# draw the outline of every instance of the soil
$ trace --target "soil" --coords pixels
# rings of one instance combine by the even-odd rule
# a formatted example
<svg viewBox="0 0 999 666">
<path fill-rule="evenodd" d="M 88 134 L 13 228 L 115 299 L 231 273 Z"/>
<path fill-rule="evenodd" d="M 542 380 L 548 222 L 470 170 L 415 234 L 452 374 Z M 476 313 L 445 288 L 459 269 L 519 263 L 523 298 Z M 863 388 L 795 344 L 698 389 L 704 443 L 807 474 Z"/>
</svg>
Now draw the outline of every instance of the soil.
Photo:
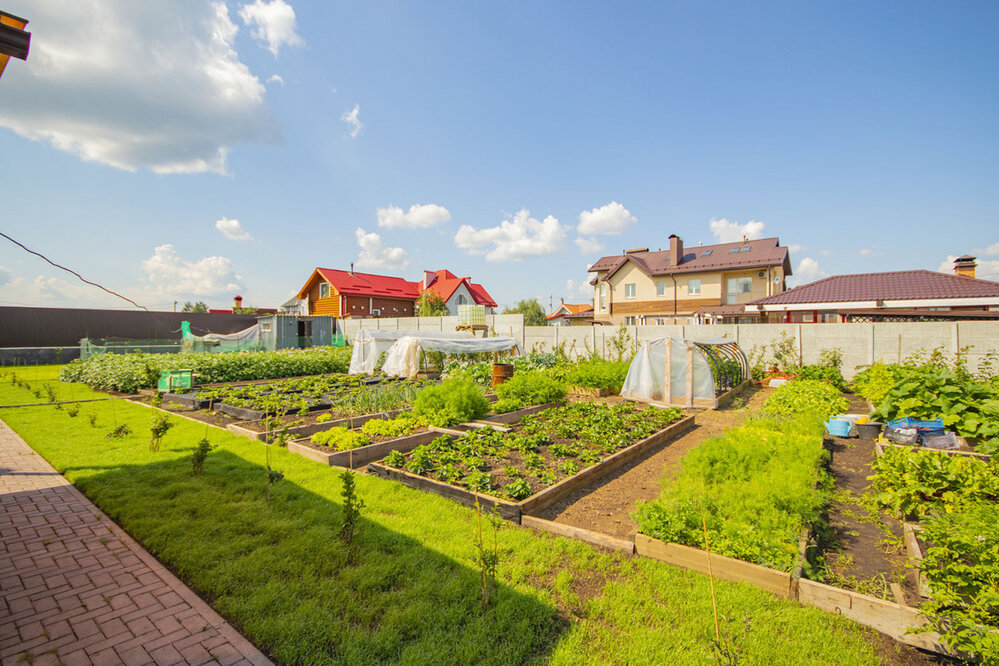
<svg viewBox="0 0 999 666">
<path fill-rule="evenodd" d="M 630 516 L 638 501 L 649 501 L 658 497 L 662 490 L 662 479 L 673 479 L 679 470 L 680 459 L 689 451 L 708 439 L 742 423 L 750 410 L 756 411 L 773 390 L 754 386 L 746 388 L 733 402 L 718 410 L 699 410 L 694 412 L 696 425 L 692 430 L 637 459 L 613 474 L 585 487 L 542 511 L 539 517 L 621 538 L 631 538 L 639 529 Z"/>
</svg>

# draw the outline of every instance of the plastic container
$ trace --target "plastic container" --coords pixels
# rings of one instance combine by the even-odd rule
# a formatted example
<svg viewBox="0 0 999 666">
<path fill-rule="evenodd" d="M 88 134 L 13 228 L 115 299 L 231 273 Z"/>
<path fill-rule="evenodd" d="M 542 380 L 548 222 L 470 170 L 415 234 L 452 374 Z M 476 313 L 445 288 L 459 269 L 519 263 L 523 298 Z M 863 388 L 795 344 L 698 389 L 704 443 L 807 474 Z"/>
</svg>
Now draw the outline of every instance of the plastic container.
<svg viewBox="0 0 999 666">
<path fill-rule="evenodd" d="M 910 428 L 914 427 L 923 428 L 945 428 L 944 424 L 941 418 L 929 420 L 921 420 L 910 417 L 905 417 L 887 422 L 887 427 L 896 429 L 903 428 Z"/>
<path fill-rule="evenodd" d="M 918 436 L 918 430 L 915 428 L 894 428 L 889 426 L 884 433 L 885 438 L 889 441 L 902 444 L 913 445 L 916 443 Z"/>
<path fill-rule="evenodd" d="M 952 450 L 959 449 L 960 445 L 954 432 L 946 432 L 941 435 L 924 436 L 923 439 L 924 446 L 930 448 L 946 450 Z"/>
<path fill-rule="evenodd" d="M 829 422 L 825 423 L 826 428 L 831 436 L 849 438 L 853 427 L 853 423 L 848 419 L 842 419 L 839 417 L 832 417 Z"/>
<path fill-rule="evenodd" d="M 856 423 L 855 426 L 857 430 L 859 438 L 867 440 L 875 440 L 881 432 L 884 423 L 869 421 L 865 423 Z"/>
</svg>

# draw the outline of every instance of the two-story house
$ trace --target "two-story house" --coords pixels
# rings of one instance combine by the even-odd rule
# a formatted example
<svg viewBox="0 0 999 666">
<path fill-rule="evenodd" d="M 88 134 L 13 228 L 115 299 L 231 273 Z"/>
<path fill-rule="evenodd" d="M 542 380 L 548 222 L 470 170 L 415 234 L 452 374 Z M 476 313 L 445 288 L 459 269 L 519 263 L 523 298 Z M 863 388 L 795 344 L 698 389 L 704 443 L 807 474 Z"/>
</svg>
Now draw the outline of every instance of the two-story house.
<svg viewBox="0 0 999 666">
<path fill-rule="evenodd" d="M 783 292 L 786 278 L 792 271 L 787 247 L 780 246 L 777 238 L 760 239 L 685 248 L 679 236 L 670 235 L 668 250 L 651 251 L 647 248 L 628 250 L 622 254 L 602 257 L 588 269 L 593 276 L 589 283 L 594 287 L 594 322 L 618 325 L 651 324 L 687 324 L 697 322 L 733 322 L 748 321 L 759 315 L 745 310 L 745 303 Z"/>
<path fill-rule="evenodd" d="M 451 315 L 459 315 L 459 308 L 463 305 L 480 305 L 484 306 L 486 314 L 494 314 L 496 303 L 481 284 L 472 282 L 469 277 L 458 277 L 446 269 L 435 271 L 424 271 L 424 277 L 419 286 L 421 292 L 428 291 L 437 295 L 444 301 Z"/>
<path fill-rule="evenodd" d="M 324 314 L 342 318 L 379 317 L 412 317 L 415 312 L 415 304 L 420 292 L 419 284 L 402 278 L 355 272 L 352 265 L 350 271 L 321 268 L 316 268 L 296 297 L 307 302 L 308 315 Z"/>
</svg>

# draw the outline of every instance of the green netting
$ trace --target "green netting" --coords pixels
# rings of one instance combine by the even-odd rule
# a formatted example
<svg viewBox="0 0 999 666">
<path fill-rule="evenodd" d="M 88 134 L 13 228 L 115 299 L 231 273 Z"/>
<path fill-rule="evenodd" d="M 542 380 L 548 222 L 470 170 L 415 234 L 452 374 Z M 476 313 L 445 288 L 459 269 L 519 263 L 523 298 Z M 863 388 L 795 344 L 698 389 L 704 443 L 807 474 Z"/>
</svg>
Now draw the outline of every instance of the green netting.
<svg viewBox="0 0 999 666">
<path fill-rule="evenodd" d="M 179 353 L 182 348 L 182 341 L 166 339 L 97 339 L 85 338 L 80 341 L 81 359 L 85 360 L 92 356 L 107 353 L 123 354 L 136 352 L 155 353 Z"/>
</svg>

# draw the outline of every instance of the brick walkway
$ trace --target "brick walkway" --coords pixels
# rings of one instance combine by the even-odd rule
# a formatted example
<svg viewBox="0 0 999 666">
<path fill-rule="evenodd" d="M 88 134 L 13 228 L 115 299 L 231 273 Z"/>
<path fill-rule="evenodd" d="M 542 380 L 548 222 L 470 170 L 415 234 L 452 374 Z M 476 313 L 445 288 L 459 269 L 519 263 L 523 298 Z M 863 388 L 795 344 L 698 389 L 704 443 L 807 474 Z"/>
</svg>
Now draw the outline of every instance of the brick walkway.
<svg viewBox="0 0 999 666">
<path fill-rule="evenodd" d="M 0 662 L 3 666 L 29 664 L 205 664 L 268 664 L 272 663 L 206 604 L 91 503 L 0 420 L 0 644 Z"/>
</svg>

